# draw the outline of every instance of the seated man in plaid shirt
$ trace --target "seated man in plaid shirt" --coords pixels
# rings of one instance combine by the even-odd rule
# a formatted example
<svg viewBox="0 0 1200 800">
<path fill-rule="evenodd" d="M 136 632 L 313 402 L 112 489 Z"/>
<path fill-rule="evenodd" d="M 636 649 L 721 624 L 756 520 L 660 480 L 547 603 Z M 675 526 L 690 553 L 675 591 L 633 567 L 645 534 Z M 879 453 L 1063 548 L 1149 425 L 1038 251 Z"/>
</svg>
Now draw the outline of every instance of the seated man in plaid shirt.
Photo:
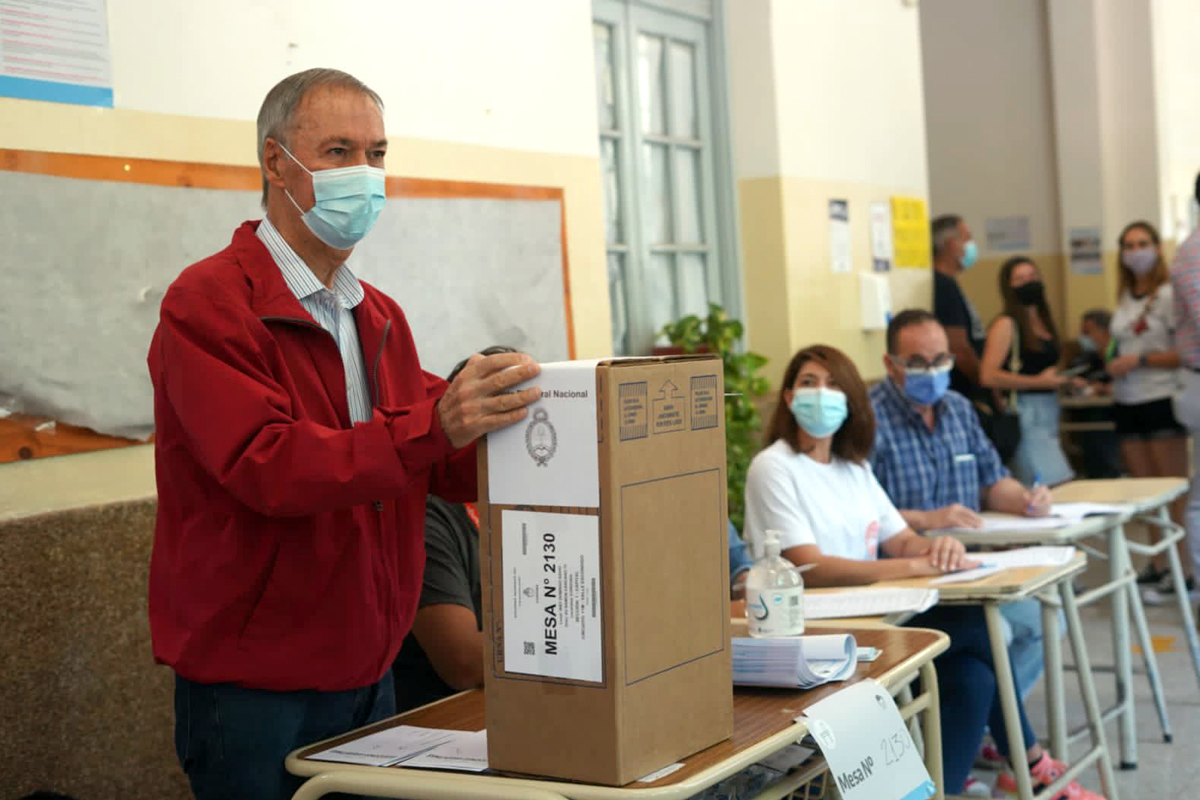
<svg viewBox="0 0 1200 800">
<path fill-rule="evenodd" d="M 1040 517 L 1051 511 L 1051 495 L 1045 487 L 1028 489 L 1010 476 L 980 424 L 970 401 L 948 388 L 953 361 L 945 331 L 935 317 L 926 311 L 911 309 L 900 312 L 888 326 L 885 362 L 888 378 L 869 390 L 876 421 L 875 445 L 870 460 L 875 476 L 907 523 L 917 532 L 950 528 L 976 528 L 982 525 L 980 509 Z M 1009 647 L 1018 691 L 1024 698 L 1043 672 L 1040 609 L 1036 600 L 1006 604 L 1001 608 L 1010 631 Z"/>
</svg>

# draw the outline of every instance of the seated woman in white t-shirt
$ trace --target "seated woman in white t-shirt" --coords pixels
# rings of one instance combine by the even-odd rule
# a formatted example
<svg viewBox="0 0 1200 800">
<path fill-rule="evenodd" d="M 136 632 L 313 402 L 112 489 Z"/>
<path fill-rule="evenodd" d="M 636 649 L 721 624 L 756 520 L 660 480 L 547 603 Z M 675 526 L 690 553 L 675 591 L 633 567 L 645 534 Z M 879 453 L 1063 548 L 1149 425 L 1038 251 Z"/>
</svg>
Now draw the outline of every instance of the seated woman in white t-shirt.
<svg viewBox="0 0 1200 800">
<path fill-rule="evenodd" d="M 948 537 L 924 538 L 908 527 L 873 475 L 867 461 L 874 439 L 874 417 L 865 386 L 852 361 L 833 347 L 817 345 L 798 351 L 786 369 L 780 398 L 767 437 L 767 447 L 752 460 L 746 483 L 746 529 L 756 555 L 761 555 L 766 530 L 779 531 L 782 555 L 798 565 L 815 564 L 805 577 L 810 586 L 841 586 L 940 573 L 974 566 L 960 542 Z M 943 771 L 947 794 L 963 792 L 987 723 L 1005 758 L 1009 750 L 998 697 L 990 646 L 981 610 L 977 607 L 938 606 L 913 619 L 911 625 L 942 630 L 951 636 L 951 647 L 935 661 L 939 674 L 943 739 Z M 1025 752 L 1036 785 L 1048 785 L 1066 769 L 1041 748 L 1018 701 Z M 1077 800 L 1102 800 L 1072 781 L 1061 797 Z M 1002 774 L 997 789 L 1015 789 L 1015 780 Z"/>
</svg>

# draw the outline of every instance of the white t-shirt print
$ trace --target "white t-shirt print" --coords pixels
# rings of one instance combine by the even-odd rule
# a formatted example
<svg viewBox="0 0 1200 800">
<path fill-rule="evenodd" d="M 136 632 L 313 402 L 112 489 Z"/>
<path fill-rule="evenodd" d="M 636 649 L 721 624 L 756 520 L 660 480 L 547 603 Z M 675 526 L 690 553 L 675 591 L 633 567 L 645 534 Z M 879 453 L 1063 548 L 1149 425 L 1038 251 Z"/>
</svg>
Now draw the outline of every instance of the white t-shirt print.
<svg viewBox="0 0 1200 800">
<path fill-rule="evenodd" d="M 878 482 L 867 464 L 857 464 L 834 457 L 830 464 L 823 464 L 793 450 L 787 442 L 778 440 L 754 457 L 748 472 L 746 488 L 746 531 L 756 558 L 761 557 L 766 530 L 779 530 L 782 550 L 801 545 L 816 544 L 824 555 L 857 560 L 877 559 L 879 545 L 905 529 L 907 525 Z"/>
</svg>

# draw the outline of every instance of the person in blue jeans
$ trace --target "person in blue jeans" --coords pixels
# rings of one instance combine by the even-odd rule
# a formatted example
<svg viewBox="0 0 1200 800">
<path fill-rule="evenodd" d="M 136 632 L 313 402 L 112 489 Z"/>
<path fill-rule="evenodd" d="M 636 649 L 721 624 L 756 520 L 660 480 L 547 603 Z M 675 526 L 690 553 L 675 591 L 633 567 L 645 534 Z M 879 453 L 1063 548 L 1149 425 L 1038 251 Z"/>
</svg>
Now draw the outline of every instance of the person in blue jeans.
<svg viewBox="0 0 1200 800">
<path fill-rule="evenodd" d="M 818 345 L 798 351 L 784 372 L 783 388 L 769 428 L 765 448 L 751 461 L 746 484 L 746 528 L 754 550 L 760 553 L 767 530 L 777 532 L 784 557 L 798 565 L 813 565 L 805 580 L 811 586 L 847 586 L 908 577 L 931 576 L 975 565 L 960 542 L 950 537 L 923 537 L 906 523 L 873 474 L 867 461 L 875 439 L 875 420 L 865 385 L 851 360 L 833 347 Z M 910 625 L 938 629 L 950 635 L 950 647 L 935 660 L 940 688 L 940 714 L 943 733 L 943 775 L 947 794 L 959 794 L 965 787 L 987 723 L 991 727 L 1002 755 L 1011 761 L 1025 757 L 1036 788 L 1048 786 L 1067 770 L 1040 746 L 1020 700 L 1017 704 L 1024 753 L 1010 753 L 983 610 L 970 606 L 938 606 L 914 618 Z M 1072 781 L 1063 790 L 1071 800 L 1101 800 Z"/>
<path fill-rule="evenodd" d="M 946 333 L 934 316 L 922 310 L 905 310 L 896 315 L 889 325 L 884 363 L 888 377 L 868 392 L 877 425 L 870 460 L 874 474 L 907 523 L 917 531 L 980 527 L 982 509 L 1039 517 L 1050 511 L 1050 493 L 1046 488 L 1028 490 L 1008 474 L 968 399 L 948 388 L 952 358 Z M 1039 601 L 1031 599 L 1001 606 L 1018 693 L 1025 698 L 1044 672 L 1042 627 Z"/>
</svg>

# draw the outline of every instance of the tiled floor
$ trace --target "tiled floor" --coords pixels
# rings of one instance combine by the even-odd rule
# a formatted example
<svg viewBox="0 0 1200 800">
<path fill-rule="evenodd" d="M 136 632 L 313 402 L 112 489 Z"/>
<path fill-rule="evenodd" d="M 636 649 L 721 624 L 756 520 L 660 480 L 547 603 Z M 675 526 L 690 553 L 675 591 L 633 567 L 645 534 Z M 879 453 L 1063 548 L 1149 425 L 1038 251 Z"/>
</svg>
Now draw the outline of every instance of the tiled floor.
<svg viewBox="0 0 1200 800">
<path fill-rule="evenodd" d="M 1186 646 L 1177 608 L 1147 608 L 1152 637 L 1159 637 L 1157 659 L 1164 683 L 1174 738 L 1173 744 L 1165 744 L 1146 678 L 1138 673 L 1134 677 L 1138 739 L 1138 769 L 1120 771 L 1117 721 L 1110 722 L 1106 728 L 1121 800 L 1140 800 L 1152 798 L 1200 798 L 1200 688 Z M 1093 667 L 1111 665 L 1113 661 L 1107 601 L 1081 611 Z M 1075 674 L 1070 670 L 1065 677 L 1069 726 L 1073 729 L 1083 724 L 1085 719 Z M 1038 685 L 1025 705 L 1035 729 L 1043 739 L 1047 734 L 1044 686 Z M 1097 672 L 1095 677 L 1101 705 L 1106 708 L 1115 702 L 1115 687 L 1112 672 Z M 1081 782 L 1092 791 L 1100 791 L 1099 771 L 1093 768 L 1085 772 Z M 1064 652 L 1070 664 L 1070 644 L 1064 639 Z M 1135 670 L 1141 667 L 1141 655 L 1134 653 Z M 1073 750 L 1077 754 L 1083 750 L 1085 741 L 1079 741 Z M 985 772 L 977 777 L 990 778 Z"/>
</svg>

